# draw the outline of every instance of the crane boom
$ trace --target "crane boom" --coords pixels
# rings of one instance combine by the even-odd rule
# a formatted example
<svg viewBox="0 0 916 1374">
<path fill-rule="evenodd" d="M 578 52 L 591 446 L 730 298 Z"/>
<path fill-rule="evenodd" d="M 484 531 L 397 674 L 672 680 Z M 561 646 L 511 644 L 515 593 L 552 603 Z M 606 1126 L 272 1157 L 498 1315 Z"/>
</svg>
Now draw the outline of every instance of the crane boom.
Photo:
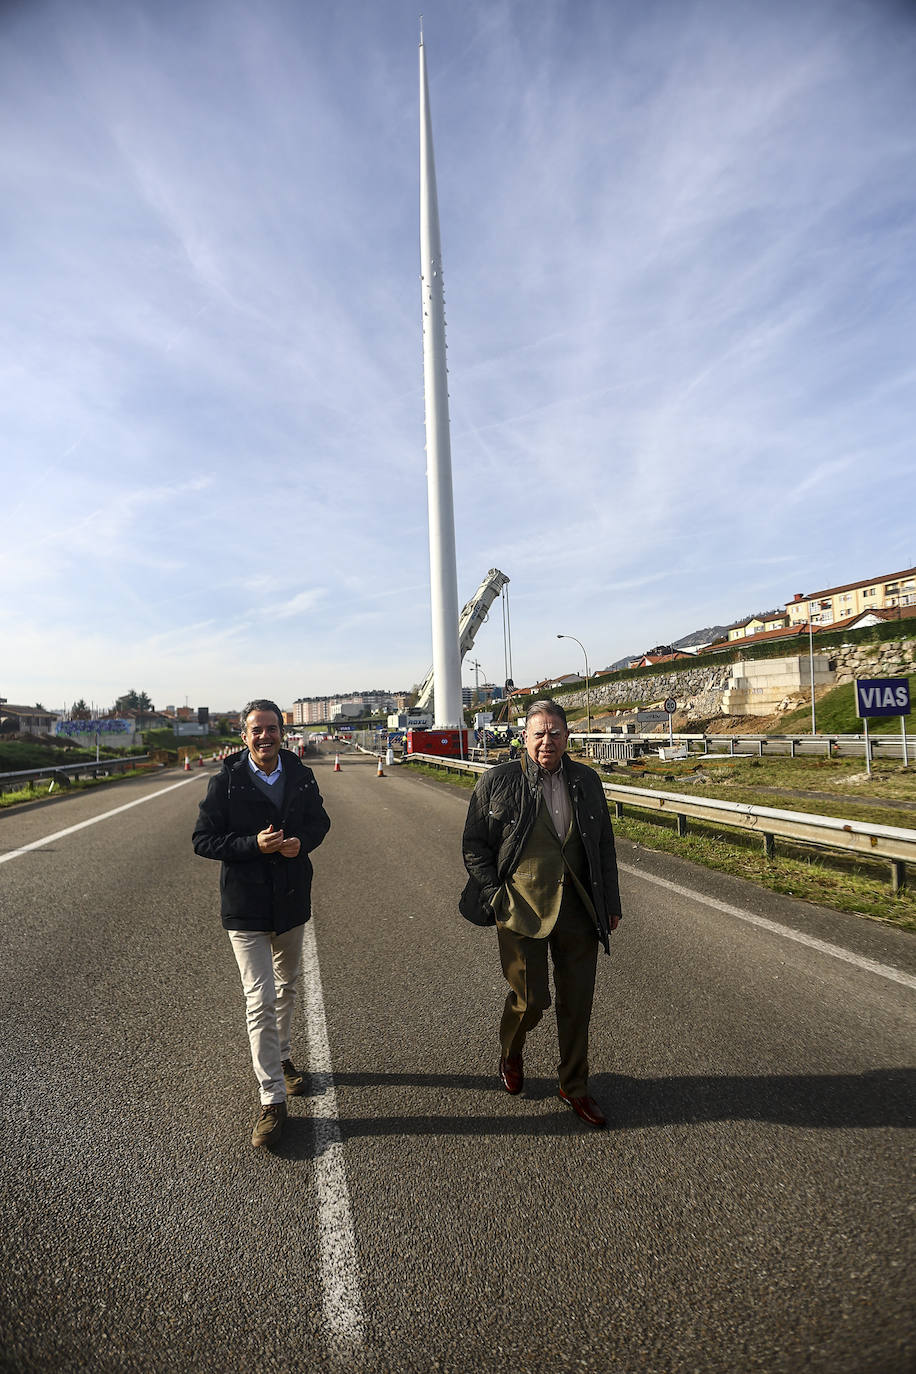
<svg viewBox="0 0 916 1374">
<path fill-rule="evenodd" d="M 471 598 L 462 609 L 459 619 L 459 650 L 461 661 L 473 647 L 476 635 L 482 624 L 486 621 L 489 609 L 510 579 L 498 569 L 490 569 Z M 434 671 L 431 667 L 422 684 L 414 709 L 425 710 L 432 698 L 434 683 Z"/>
</svg>

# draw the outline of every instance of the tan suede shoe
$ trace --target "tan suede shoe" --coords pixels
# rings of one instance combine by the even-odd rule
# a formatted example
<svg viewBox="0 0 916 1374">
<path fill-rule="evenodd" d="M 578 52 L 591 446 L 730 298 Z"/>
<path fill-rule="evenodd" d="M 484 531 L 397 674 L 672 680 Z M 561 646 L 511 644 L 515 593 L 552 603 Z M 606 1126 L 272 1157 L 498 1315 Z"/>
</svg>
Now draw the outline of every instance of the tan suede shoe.
<svg viewBox="0 0 916 1374">
<path fill-rule="evenodd" d="M 287 1117 L 287 1106 L 285 1101 L 281 1102 L 262 1105 L 259 1117 L 252 1133 L 251 1142 L 254 1147 L 262 1147 L 275 1144 L 282 1135 L 283 1125 Z"/>
<path fill-rule="evenodd" d="M 303 1094 L 305 1089 L 305 1075 L 296 1068 L 292 1060 L 283 1060 L 282 1066 L 285 1084 L 288 1096 L 298 1096 Z"/>
</svg>

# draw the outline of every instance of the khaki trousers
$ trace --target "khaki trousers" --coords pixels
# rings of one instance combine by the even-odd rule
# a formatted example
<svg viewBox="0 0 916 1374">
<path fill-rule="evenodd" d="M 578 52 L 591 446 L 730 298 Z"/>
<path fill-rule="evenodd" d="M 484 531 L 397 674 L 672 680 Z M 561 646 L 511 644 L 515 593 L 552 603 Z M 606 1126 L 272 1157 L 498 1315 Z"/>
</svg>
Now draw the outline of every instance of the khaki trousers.
<svg viewBox="0 0 916 1374">
<path fill-rule="evenodd" d="M 287 1095 L 282 1065 L 284 1060 L 291 1058 L 291 1027 L 295 998 L 301 973 L 304 925 L 299 925 L 284 933 L 232 930 L 228 932 L 239 970 L 246 1002 L 246 1021 L 253 1067 L 258 1082 L 261 1105 L 286 1101 Z"/>
<path fill-rule="evenodd" d="M 518 935 L 498 923 L 497 934 L 503 972 L 511 990 L 506 1000 L 500 1027 L 500 1042 L 503 1056 L 520 1054 L 528 1031 L 535 1027 L 551 1003 L 548 970 L 548 949 L 552 960 L 560 1059 L 558 1073 L 560 1087 L 572 1098 L 586 1095 L 588 1079 L 588 1037 L 597 966 L 598 938 L 596 927 L 573 889 L 567 889 L 555 927 L 546 938 L 537 939 Z"/>
</svg>

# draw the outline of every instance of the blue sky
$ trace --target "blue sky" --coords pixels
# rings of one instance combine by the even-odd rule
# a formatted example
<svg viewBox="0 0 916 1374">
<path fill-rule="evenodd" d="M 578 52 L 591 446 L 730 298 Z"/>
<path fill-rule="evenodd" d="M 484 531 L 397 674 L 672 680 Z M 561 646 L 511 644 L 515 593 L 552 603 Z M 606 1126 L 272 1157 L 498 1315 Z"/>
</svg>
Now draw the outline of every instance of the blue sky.
<svg viewBox="0 0 916 1374">
<path fill-rule="evenodd" d="M 0 8 L 0 186 L 2 253 L 3 697 L 55 707 L 81 696 L 106 706 L 130 686 L 166 703 L 233 707 L 252 695 L 297 696 L 417 683 L 431 663 L 418 232 L 418 6 L 395 0 L 180 0 L 23 0 Z M 580 668 L 579 637 L 594 668 L 701 627 L 781 604 L 793 594 L 915 565 L 913 438 L 916 389 L 916 9 L 894 0 L 592 0 L 427 0 L 423 9 L 439 189 L 447 315 L 459 602 L 492 566 L 508 574 L 515 681 Z M 499 604 L 475 646 L 486 677 L 505 673 Z"/>
</svg>

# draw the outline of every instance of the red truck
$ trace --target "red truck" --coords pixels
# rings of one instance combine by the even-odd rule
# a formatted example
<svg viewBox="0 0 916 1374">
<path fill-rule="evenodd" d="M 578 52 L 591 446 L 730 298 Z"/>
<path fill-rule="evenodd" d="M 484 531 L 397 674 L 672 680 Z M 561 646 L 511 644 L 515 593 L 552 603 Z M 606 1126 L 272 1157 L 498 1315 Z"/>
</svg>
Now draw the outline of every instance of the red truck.
<svg viewBox="0 0 916 1374">
<path fill-rule="evenodd" d="M 443 728 L 430 730 L 410 729 L 407 733 L 407 754 L 425 754 L 443 757 L 464 758 L 469 757 L 469 732 L 466 728 L 460 731 L 456 728 Z"/>
</svg>

